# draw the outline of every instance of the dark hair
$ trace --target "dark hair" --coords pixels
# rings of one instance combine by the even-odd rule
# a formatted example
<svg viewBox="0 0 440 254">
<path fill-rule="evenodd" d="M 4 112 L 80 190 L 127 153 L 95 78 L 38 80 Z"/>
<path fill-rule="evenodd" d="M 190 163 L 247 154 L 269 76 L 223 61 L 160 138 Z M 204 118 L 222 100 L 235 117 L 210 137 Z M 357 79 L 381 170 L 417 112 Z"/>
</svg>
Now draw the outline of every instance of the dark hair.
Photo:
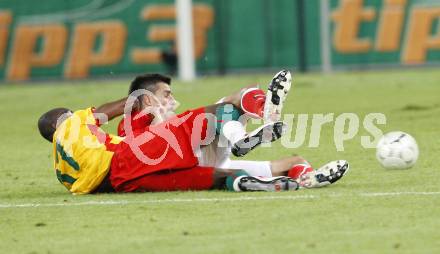
<svg viewBox="0 0 440 254">
<path fill-rule="evenodd" d="M 56 125 L 59 118 L 61 116 L 66 113 L 72 111 L 66 108 L 55 108 L 47 112 L 42 115 L 41 116 L 38 121 L 38 127 L 39 131 L 43 138 L 44 138 L 50 142 L 52 142 L 53 138 L 53 134 L 55 133 L 56 129 Z"/>
<path fill-rule="evenodd" d="M 163 82 L 169 85 L 171 85 L 171 78 L 160 74 L 143 74 L 145 75 L 140 75 L 135 78 L 131 83 L 129 90 L 129 94 L 139 89 L 145 89 L 149 91 L 154 93 L 157 89 L 156 85 L 160 82 Z"/>
</svg>

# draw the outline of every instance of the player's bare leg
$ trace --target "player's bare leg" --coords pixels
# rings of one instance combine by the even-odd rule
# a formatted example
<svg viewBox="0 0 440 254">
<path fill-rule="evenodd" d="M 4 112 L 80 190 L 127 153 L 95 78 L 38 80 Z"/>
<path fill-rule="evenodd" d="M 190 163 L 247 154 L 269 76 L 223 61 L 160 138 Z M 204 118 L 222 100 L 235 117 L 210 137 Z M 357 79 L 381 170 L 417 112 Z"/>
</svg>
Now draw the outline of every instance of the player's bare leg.
<svg viewBox="0 0 440 254">
<path fill-rule="evenodd" d="M 271 161 L 271 171 L 273 176 L 284 176 L 288 175 L 289 171 L 290 170 L 294 169 L 296 165 L 307 165 L 311 168 L 309 163 L 303 158 L 302 157 L 297 155 L 293 155 L 293 156 L 277 160 Z"/>
</svg>

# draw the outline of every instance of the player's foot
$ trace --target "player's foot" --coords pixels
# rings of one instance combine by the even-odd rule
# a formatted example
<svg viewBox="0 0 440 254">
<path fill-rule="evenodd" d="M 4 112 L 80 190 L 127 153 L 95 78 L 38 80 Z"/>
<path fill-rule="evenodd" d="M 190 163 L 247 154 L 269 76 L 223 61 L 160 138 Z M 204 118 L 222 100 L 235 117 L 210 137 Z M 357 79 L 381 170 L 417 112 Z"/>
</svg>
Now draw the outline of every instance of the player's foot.
<svg viewBox="0 0 440 254">
<path fill-rule="evenodd" d="M 306 188 L 310 188 L 323 187 L 332 184 L 336 182 L 340 179 L 347 173 L 349 169 L 349 165 L 347 161 L 343 160 L 336 160 L 338 161 L 333 161 L 329 163 L 314 171 L 308 173 L 301 176 L 299 180 L 301 186 Z"/>
<path fill-rule="evenodd" d="M 293 191 L 298 190 L 299 186 L 298 182 L 289 177 L 283 176 L 273 177 L 263 178 L 265 177 L 247 176 L 239 176 L 234 180 L 233 187 L 235 191 Z"/>
<path fill-rule="evenodd" d="M 290 72 L 286 70 L 282 70 L 275 75 L 272 80 L 267 91 L 263 117 L 265 122 L 275 122 L 281 120 L 281 113 L 284 102 L 289 91 L 291 87 L 291 83 L 292 77 Z"/>
<path fill-rule="evenodd" d="M 286 129 L 286 125 L 282 122 L 276 122 L 272 123 L 267 123 L 253 131 L 248 134 L 241 139 L 236 142 L 232 145 L 231 151 L 236 157 L 241 157 L 245 155 L 258 146 L 263 143 L 269 143 L 274 141 L 280 138 L 284 134 Z"/>
</svg>

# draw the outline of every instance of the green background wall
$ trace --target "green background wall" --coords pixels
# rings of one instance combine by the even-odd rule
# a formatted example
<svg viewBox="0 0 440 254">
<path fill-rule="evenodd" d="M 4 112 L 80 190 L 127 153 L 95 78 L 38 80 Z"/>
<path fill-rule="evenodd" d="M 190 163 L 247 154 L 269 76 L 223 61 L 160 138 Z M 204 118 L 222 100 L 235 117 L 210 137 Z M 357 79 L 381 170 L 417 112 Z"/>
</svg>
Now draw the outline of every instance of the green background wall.
<svg viewBox="0 0 440 254">
<path fill-rule="evenodd" d="M 197 61 L 197 72 L 202 73 L 226 73 L 234 71 L 285 67 L 298 68 L 303 54 L 307 70 L 320 68 L 320 0 L 303 0 L 303 9 L 298 11 L 299 0 L 194 0 L 194 4 L 205 4 L 211 7 L 214 12 L 214 22 L 207 32 L 207 45 L 203 55 Z M 127 34 L 123 56 L 118 62 L 108 66 L 95 66 L 91 67 L 89 76 L 103 76 L 112 74 L 127 74 L 145 72 L 166 71 L 164 64 L 137 64 L 133 62 L 130 52 L 137 47 L 158 47 L 169 50 L 174 42 L 154 42 L 147 39 L 146 34 L 153 25 L 173 25 L 175 20 L 147 21 L 140 19 L 142 8 L 151 5 L 170 5 L 175 2 L 171 0 L 151 0 L 147 1 L 133 0 L 43 0 L 39 1 L 17 0 L 2 0 L 0 4 L 0 11 L 10 11 L 12 15 L 12 23 L 7 26 L 9 34 L 5 51 L 4 63 L 0 67 L 0 79 L 7 80 L 6 71 L 10 67 L 12 46 L 16 43 L 14 39 L 16 28 L 24 24 L 37 25 L 52 22 L 63 24 L 68 29 L 68 38 L 65 53 L 60 63 L 50 67 L 32 67 L 29 79 L 65 78 L 64 71 L 72 45 L 73 32 L 76 24 L 109 20 L 119 20 L 126 26 Z M 332 48 L 332 64 L 336 67 L 348 67 L 353 66 L 370 68 L 377 64 L 402 65 L 401 56 L 410 20 L 411 10 L 420 5 L 438 7 L 437 1 L 408 0 L 405 9 L 405 17 L 400 48 L 394 52 L 379 52 L 373 49 L 363 53 L 341 53 Z M 377 11 L 375 20 L 361 23 L 358 38 L 367 38 L 374 41 L 378 30 L 380 12 L 385 0 L 364 0 L 363 7 L 372 7 Z M 440 48 L 430 50 L 427 55 L 426 63 L 437 63 L 440 58 Z M 329 0 L 333 12 L 341 6 L 342 0 Z M 298 23 L 299 13 L 303 13 L 303 34 L 299 33 Z M 438 19 L 432 26 L 433 37 L 440 29 Z M 34 48 L 34 53 L 38 53 L 44 43 L 42 38 Z M 330 20 L 331 33 L 335 32 L 336 24 Z M 95 45 L 97 52 L 101 46 L 99 37 Z M 300 43 L 301 38 L 304 43 L 302 50 Z"/>
</svg>

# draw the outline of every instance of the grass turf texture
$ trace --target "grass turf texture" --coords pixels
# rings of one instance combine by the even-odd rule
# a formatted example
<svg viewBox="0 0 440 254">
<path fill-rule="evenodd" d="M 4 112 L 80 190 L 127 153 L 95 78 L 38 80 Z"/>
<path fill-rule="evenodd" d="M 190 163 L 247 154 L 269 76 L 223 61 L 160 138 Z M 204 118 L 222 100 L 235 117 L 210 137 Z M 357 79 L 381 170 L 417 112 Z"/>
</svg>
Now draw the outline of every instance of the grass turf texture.
<svg viewBox="0 0 440 254">
<path fill-rule="evenodd" d="M 391 171 L 382 169 L 376 161 L 374 149 L 363 149 L 360 144 L 360 135 L 365 134 L 363 127 L 355 139 L 345 142 L 345 152 L 337 152 L 333 140 L 333 124 L 324 125 L 319 148 L 310 148 L 305 145 L 297 149 L 284 149 L 278 140 L 271 149 L 255 149 L 246 159 L 274 159 L 298 153 L 306 157 L 316 166 L 337 158 L 347 159 L 351 164 L 351 172 L 338 183 L 327 188 L 285 193 L 232 193 L 216 191 L 71 196 L 56 179 L 51 160 L 51 146 L 39 136 L 36 125 L 39 115 L 52 107 L 63 106 L 78 109 L 117 99 L 126 93 L 129 80 L 81 82 L 70 84 L 0 85 L 0 231 L 0 253 L 255 253 L 260 252 L 293 253 L 440 253 L 439 213 L 440 195 L 438 157 L 440 150 L 439 127 L 440 105 L 440 72 L 436 70 L 421 70 L 340 74 L 328 76 L 313 74 L 294 76 L 295 85 L 285 107 L 285 113 L 332 113 L 355 112 L 362 118 L 370 112 L 383 112 L 387 117 L 387 124 L 379 127 L 384 131 L 401 130 L 411 133 L 419 143 L 421 155 L 415 167 L 409 170 Z M 271 74 L 250 76 L 230 76 L 222 78 L 203 78 L 192 84 L 172 83 L 175 95 L 185 108 L 206 105 L 244 85 L 254 83 L 266 84 Z M 398 195 L 368 196 L 367 193 L 401 193 Z M 50 204 L 37 207 L 17 207 L 18 204 Z M 112 123 L 105 128 L 114 132 L 116 124 Z"/>
</svg>

